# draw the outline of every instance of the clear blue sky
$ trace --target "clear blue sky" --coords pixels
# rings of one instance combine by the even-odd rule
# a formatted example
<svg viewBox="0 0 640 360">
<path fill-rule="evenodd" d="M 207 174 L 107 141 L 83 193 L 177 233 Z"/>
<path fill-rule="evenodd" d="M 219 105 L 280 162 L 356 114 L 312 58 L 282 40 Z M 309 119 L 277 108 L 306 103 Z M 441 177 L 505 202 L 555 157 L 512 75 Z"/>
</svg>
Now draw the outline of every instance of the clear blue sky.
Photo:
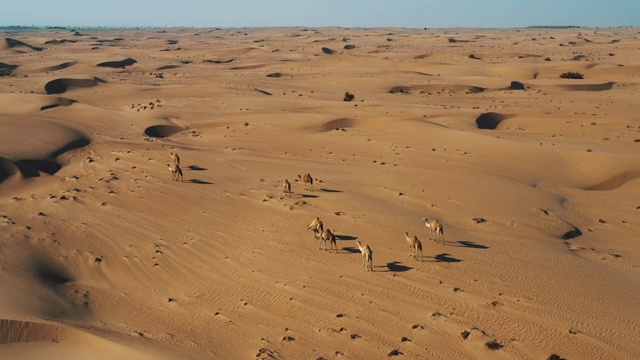
<svg viewBox="0 0 640 360">
<path fill-rule="evenodd" d="M 640 26 L 640 0 L 397 0 L 393 1 L 371 0 L 177 0 L 2 0 L 0 7 L 0 26 L 18 25 L 90 27 L 102 26 L 123 27 L 141 26 L 162 27 L 184 26 L 191 27 L 246 27 L 287 26 L 400 27 L 421 28 L 464 27 L 497 28 L 506 27 L 524 27 L 534 25 L 572 25 L 588 27 Z"/>
</svg>

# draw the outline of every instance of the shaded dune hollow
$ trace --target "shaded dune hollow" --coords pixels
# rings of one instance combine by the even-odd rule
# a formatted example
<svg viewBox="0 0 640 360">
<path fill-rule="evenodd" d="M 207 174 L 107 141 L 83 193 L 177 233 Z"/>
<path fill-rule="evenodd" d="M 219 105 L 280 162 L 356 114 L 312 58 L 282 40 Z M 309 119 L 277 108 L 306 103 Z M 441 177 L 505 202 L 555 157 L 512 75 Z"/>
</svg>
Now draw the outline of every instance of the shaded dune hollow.
<svg viewBox="0 0 640 360">
<path fill-rule="evenodd" d="M 629 171 L 621 173 L 592 186 L 585 188 L 585 190 L 598 191 L 605 191 L 618 189 L 627 183 L 634 180 L 640 178 L 640 169 L 635 171 Z"/>
<path fill-rule="evenodd" d="M 480 129 L 484 129 L 495 130 L 501 122 L 510 117 L 511 116 L 503 114 L 492 112 L 487 112 L 489 113 L 484 113 L 479 116 L 476 120 L 477 127 Z"/>
<path fill-rule="evenodd" d="M 72 66 L 78 64 L 74 61 L 69 61 L 71 62 L 66 62 L 56 65 L 51 66 L 43 69 L 41 70 L 48 71 L 56 71 L 64 69 Z"/>
<path fill-rule="evenodd" d="M 7 76 L 11 75 L 16 68 L 18 68 L 18 65 L 13 65 L 0 62 L 0 76 Z"/>
<path fill-rule="evenodd" d="M 396 93 L 411 94 L 412 91 L 427 92 L 463 92 L 472 94 L 484 92 L 486 89 L 482 87 L 470 85 L 461 85 L 439 84 L 431 84 L 427 85 L 401 86 L 395 86 L 388 91 L 389 93 L 396 94 Z M 424 73 L 417 73 L 423 75 L 431 75 Z"/>
<path fill-rule="evenodd" d="M 100 63 L 95 66 L 97 66 L 101 67 L 120 68 L 124 68 L 127 66 L 133 65 L 133 64 L 137 63 L 136 59 L 128 58 L 123 60 L 117 61 L 109 61 Z"/>
<path fill-rule="evenodd" d="M 50 81 L 46 84 L 44 88 L 47 94 L 61 94 L 72 88 L 92 87 L 98 85 L 98 83 L 107 83 L 103 80 L 96 77 L 90 79 L 81 79 L 63 78 L 57 79 Z"/>
<path fill-rule="evenodd" d="M 357 124 L 357 120 L 352 118 L 339 118 L 337 119 L 331 120 L 321 124 L 308 128 L 307 129 L 315 133 L 323 133 L 331 131 L 340 130 L 353 127 Z"/>
<path fill-rule="evenodd" d="M 32 46 L 19 40 L 14 39 L 10 38 L 5 38 L 4 41 L 0 41 L 0 49 L 7 49 L 19 47 L 25 47 L 35 51 L 42 51 L 43 49 L 44 48 Z"/>
<path fill-rule="evenodd" d="M 87 146 L 91 143 L 88 138 L 81 137 L 70 142 L 64 146 L 54 151 L 46 157 L 35 159 L 9 159 L 0 157 L 0 183 L 12 176 L 19 173 L 22 176 L 26 178 L 39 177 L 42 172 L 51 175 L 55 174 L 63 167 L 55 158 L 69 151 Z"/>
<path fill-rule="evenodd" d="M 57 100 L 51 104 L 47 105 L 41 107 L 40 110 L 43 111 L 61 106 L 70 106 L 78 101 L 72 99 L 64 98 L 59 97 L 59 98 L 55 99 Z"/>
<path fill-rule="evenodd" d="M 607 83 L 595 84 L 568 84 L 546 85 L 539 85 L 535 86 L 535 89 L 548 90 L 577 91 L 606 91 L 611 90 L 616 83 L 614 82 L 605 82 Z"/>
<path fill-rule="evenodd" d="M 146 128 L 144 132 L 147 136 L 155 138 L 166 138 L 170 136 L 180 132 L 189 129 L 185 126 L 173 125 L 154 125 Z"/>
</svg>

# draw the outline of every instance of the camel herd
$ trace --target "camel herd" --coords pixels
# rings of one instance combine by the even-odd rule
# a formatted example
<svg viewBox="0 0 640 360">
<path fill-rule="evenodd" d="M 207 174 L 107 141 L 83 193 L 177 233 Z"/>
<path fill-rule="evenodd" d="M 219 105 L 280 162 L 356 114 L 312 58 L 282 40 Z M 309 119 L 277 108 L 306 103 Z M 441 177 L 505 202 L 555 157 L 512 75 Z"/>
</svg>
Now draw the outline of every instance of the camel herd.
<svg viewBox="0 0 640 360">
<path fill-rule="evenodd" d="M 330 246 L 329 250 L 338 249 L 336 241 L 336 237 L 329 228 L 325 229 L 322 221 L 317 216 L 306 229 L 313 231 L 312 232 L 315 238 L 319 240 L 319 250 L 326 250 L 327 240 Z M 441 240 L 444 245 L 444 232 L 442 224 L 434 219 L 423 218 L 425 225 L 429 230 L 429 238 L 436 241 Z M 420 257 L 420 261 L 423 261 L 423 247 L 421 242 L 416 235 L 411 236 L 406 231 L 404 235 L 410 249 L 409 255 L 418 261 L 418 252 Z M 183 181 L 183 174 L 180 165 L 180 158 L 177 153 L 171 152 L 171 158 L 172 162 L 167 164 L 168 168 L 172 174 L 172 180 L 177 181 Z M 369 271 L 373 271 L 373 251 L 369 245 L 364 245 L 357 239 L 357 246 L 363 257 L 363 266 Z M 303 180 L 305 190 L 313 191 L 313 177 L 308 173 L 303 176 L 299 175 L 297 177 Z M 292 193 L 292 185 L 286 178 L 282 185 L 284 196 L 290 196 Z"/>
<path fill-rule="evenodd" d="M 326 250 L 326 242 L 330 241 L 330 249 L 331 251 L 335 245 L 337 251 L 336 237 L 328 228 L 324 229 L 323 223 L 318 216 L 316 217 L 307 228 L 313 232 L 315 238 L 320 240 L 319 250 Z M 420 257 L 420 261 L 423 262 L 423 249 L 421 241 L 419 240 L 417 236 L 409 236 L 408 232 L 404 232 L 405 238 L 409 245 L 410 249 L 409 257 L 410 256 L 416 260 L 418 260 L 418 252 Z M 369 245 L 363 245 L 358 239 L 356 242 L 363 257 L 363 266 L 369 271 L 373 271 L 373 251 Z M 426 217 L 425 222 L 426 227 L 430 229 L 430 239 L 437 241 L 441 238 L 444 245 L 444 235 L 442 225 L 436 220 L 429 221 Z M 436 234 L 436 238 L 432 236 L 432 233 Z"/>
<path fill-rule="evenodd" d="M 335 236 L 330 229 L 324 229 L 324 223 L 317 217 L 308 225 L 307 229 L 312 231 L 314 237 L 320 241 L 319 250 L 326 250 L 326 242 L 330 241 L 330 251 L 334 247 L 338 250 Z M 443 226 L 436 220 L 430 220 L 424 217 L 425 225 L 429 230 L 429 235 L 430 239 L 437 241 L 441 239 L 444 245 L 444 233 Z M 408 232 L 404 232 L 405 238 L 409 245 L 410 249 L 410 256 L 418 261 L 418 252 L 420 256 L 420 261 L 423 261 L 422 243 L 417 236 L 409 236 Z M 373 251 L 369 245 L 363 245 L 358 239 L 356 242 L 363 258 L 363 266 L 369 271 L 373 271 Z M 291 192 L 291 184 L 286 178 L 283 183 L 283 191 L 285 196 L 290 196 Z M 313 179 L 309 173 L 303 177 L 299 176 L 297 177 L 302 178 L 305 184 L 305 190 L 308 183 L 312 190 Z"/>
</svg>

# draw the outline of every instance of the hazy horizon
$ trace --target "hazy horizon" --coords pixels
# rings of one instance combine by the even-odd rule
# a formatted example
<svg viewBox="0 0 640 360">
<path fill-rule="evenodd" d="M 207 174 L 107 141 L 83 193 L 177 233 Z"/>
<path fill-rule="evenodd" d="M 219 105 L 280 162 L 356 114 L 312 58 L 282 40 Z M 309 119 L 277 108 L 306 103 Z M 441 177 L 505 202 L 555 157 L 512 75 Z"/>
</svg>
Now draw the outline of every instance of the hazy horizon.
<svg viewBox="0 0 640 360">
<path fill-rule="evenodd" d="M 54 2 L 42 0 L 35 0 L 28 2 L 14 2 L 5 6 L 0 16 L 0 27 L 16 26 L 97 28 L 188 27 L 252 28 L 261 27 L 340 27 L 363 28 L 386 27 L 425 28 L 512 28 L 564 26 L 591 27 L 640 27 L 640 0 L 618 0 L 605 3 L 597 0 L 569 0 L 563 1 L 541 0 L 534 2 L 527 2 L 508 0 L 488 0 L 481 2 L 470 0 L 454 0 L 445 2 L 428 0 L 407 0 L 402 2 L 353 0 L 349 1 L 295 1 L 287 0 L 275 1 L 269 4 L 258 0 L 247 0 L 240 2 L 193 0 L 180 1 L 158 0 L 151 4 L 137 0 L 115 0 L 91 4 L 77 0 L 61 0 Z"/>
</svg>

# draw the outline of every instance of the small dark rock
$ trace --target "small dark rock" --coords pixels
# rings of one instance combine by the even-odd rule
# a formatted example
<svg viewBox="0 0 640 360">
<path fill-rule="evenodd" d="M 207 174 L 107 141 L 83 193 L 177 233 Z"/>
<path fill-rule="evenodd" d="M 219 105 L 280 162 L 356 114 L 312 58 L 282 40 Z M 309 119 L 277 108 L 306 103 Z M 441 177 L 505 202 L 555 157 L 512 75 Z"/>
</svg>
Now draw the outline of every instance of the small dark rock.
<svg viewBox="0 0 640 360">
<path fill-rule="evenodd" d="M 334 54 L 337 52 L 331 49 L 326 47 L 322 47 L 322 49 L 323 53 L 328 54 Z"/>
</svg>

